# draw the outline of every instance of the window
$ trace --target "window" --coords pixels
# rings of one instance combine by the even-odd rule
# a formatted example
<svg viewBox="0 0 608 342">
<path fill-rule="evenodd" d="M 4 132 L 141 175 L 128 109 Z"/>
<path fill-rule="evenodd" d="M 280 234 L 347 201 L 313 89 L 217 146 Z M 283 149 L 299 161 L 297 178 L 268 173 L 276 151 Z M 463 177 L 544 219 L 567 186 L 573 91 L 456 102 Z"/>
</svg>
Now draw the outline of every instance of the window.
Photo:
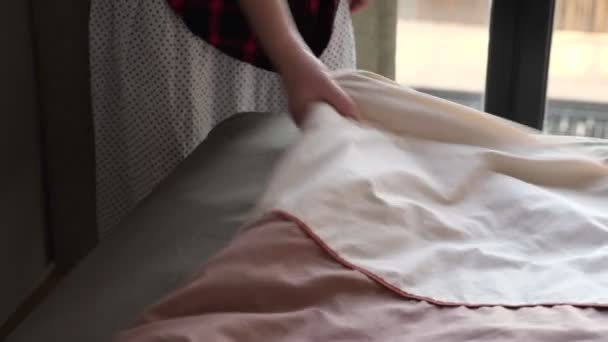
<svg viewBox="0 0 608 342">
<path fill-rule="evenodd" d="M 557 0 L 555 4 L 555 14 L 550 63 L 548 89 L 548 100 L 544 130 L 551 134 L 559 134 L 608 138 L 608 0 Z"/>
<path fill-rule="evenodd" d="M 483 109 L 483 96 L 485 84 L 489 34 L 490 8 L 490 0 L 398 0 L 398 11 L 396 66 L 396 79 L 399 83 L 414 87 L 419 90 L 478 109 Z"/>
<path fill-rule="evenodd" d="M 396 78 L 398 82 L 428 93 L 470 106 L 544 131 L 550 134 L 590 136 L 608 139 L 608 0 L 399 0 L 396 63 Z"/>
</svg>

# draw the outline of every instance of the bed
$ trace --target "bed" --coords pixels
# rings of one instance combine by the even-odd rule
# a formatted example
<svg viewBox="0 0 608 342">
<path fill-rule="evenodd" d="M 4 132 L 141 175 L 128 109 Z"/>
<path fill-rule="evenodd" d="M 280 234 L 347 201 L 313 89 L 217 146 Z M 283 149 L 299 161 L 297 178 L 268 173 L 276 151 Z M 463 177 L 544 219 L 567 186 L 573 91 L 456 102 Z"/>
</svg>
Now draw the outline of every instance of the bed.
<svg viewBox="0 0 608 342">
<path fill-rule="evenodd" d="M 75 270 L 7 341 L 108 341 L 120 331 L 120 341 L 212 341 L 305 340 L 364 341 L 378 340 L 453 341 L 487 340 L 496 341 L 544 341 L 601 340 L 608 332 L 608 317 L 601 308 L 566 305 L 525 307 L 514 309 L 497 306 L 436 305 L 427 301 L 403 298 L 364 273 L 338 262 L 293 220 L 274 216 L 250 220 L 250 210 L 264 190 L 274 163 L 285 148 L 298 134 L 286 117 L 278 114 L 243 114 L 222 124 L 192 156 L 124 222 L 124 229 L 109 238 Z M 596 156 L 608 157 L 606 144 L 598 139 L 549 138 L 570 146 L 583 146 Z M 232 239 L 239 226 L 240 233 Z"/>
<path fill-rule="evenodd" d="M 204 143 L 180 166 L 176 172 L 142 203 L 122 225 L 120 232 L 108 237 L 67 277 L 61 281 L 51 295 L 8 337 L 7 341 L 74 341 L 107 342 L 122 327 L 136 317 L 141 310 L 176 287 L 179 282 L 198 268 L 202 262 L 222 248 L 238 229 L 263 188 L 273 163 L 297 132 L 287 116 L 283 114 L 242 113 L 218 126 Z"/>
</svg>

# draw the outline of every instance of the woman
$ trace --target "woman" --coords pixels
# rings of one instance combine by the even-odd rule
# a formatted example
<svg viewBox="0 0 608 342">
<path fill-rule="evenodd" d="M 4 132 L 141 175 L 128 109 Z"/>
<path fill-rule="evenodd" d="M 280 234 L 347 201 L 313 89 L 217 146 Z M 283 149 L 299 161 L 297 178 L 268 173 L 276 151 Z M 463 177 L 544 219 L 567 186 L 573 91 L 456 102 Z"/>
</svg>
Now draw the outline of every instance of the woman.
<svg viewBox="0 0 608 342">
<path fill-rule="evenodd" d="M 355 67 L 354 44 L 349 10 L 361 7 L 367 1 L 329 0 L 293 0 L 288 3 L 284 0 L 93 0 L 91 18 L 91 52 L 93 107 L 95 118 L 97 163 L 98 225 L 102 234 L 114 227 L 137 202 L 145 196 L 181 162 L 206 136 L 215 125 L 236 112 L 284 112 L 288 109 L 296 123 L 300 123 L 308 105 L 315 101 L 326 101 L 347 117 L 356 117 L 353 101 L 328 77 L 327 70 Z"/>
</svg>

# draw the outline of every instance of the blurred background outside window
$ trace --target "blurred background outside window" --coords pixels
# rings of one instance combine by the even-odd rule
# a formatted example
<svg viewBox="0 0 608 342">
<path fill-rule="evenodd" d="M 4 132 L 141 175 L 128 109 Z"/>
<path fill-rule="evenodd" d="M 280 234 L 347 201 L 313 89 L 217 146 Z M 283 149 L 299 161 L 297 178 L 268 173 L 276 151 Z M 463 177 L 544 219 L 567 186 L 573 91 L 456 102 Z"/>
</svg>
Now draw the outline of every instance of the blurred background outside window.
<svg viewBox="0 0 608 342">
<path fill-rule="evenodd" d="M 398 0 L 395 80 L 419 90 L 478 109 L 483 109 L 483 95 L 485 84 L 491 1 L 487 0 Z M 548 133 L 608 138 L 608 0 L 557 0 L 556 3 L 547 95 L 548 99 L 544 129 Z"/>
</svg>

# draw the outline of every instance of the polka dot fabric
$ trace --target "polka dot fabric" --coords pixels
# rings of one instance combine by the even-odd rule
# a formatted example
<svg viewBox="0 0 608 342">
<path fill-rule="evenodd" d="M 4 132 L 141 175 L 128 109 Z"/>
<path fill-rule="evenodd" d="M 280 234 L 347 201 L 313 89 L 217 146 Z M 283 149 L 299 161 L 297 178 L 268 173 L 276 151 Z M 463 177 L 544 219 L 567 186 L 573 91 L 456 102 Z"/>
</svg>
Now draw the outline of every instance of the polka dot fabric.
<svg viewBox="0 0 608 342">
<path fill-rule="evenodd" d="M 97 168 L 97 209 L 99 233 L 103 236 L 112 230 L 128 212 L 171 172 L 208 134 L 212 128 L 223 120 L 238 112 L 287 112 L 287 103 L 278 75 L 239 61 L 222 53 L 192 34 L 180 19 L 171 10 L 165 0 L 92 0 L 90 30 L 92 92 L 95 129 Z M 321 59 L 331 70 L 355 67 L 354 41 L 347 0 L 341 0 L 336 16 L 332 37 Z"/>
</svg>

